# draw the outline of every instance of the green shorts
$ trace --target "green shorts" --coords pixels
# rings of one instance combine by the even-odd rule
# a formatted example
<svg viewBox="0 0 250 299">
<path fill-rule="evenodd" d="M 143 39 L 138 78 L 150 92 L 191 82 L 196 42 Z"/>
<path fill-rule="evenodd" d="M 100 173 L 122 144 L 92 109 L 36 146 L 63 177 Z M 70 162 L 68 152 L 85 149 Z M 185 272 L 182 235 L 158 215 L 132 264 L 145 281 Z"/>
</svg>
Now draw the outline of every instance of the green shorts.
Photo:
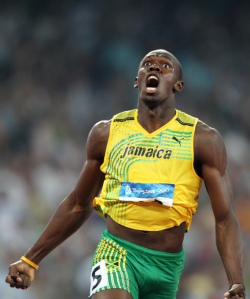
<svg viewBox="0 0 250 299">
<path fill-rule="evenodd" d="M 145 248 L 134 244 L 117 237 L 105 230 L 102 235 L 100 242 L 93 258 L 91 273 L 91 279 L 90 296 L 103 290 L 117 288 L 126 290 L 132 295 L 133 299 L 175 299 L 179 281 L 184 265 L 184 249 L 178 253 L 166 253 Z"/>
</svg>

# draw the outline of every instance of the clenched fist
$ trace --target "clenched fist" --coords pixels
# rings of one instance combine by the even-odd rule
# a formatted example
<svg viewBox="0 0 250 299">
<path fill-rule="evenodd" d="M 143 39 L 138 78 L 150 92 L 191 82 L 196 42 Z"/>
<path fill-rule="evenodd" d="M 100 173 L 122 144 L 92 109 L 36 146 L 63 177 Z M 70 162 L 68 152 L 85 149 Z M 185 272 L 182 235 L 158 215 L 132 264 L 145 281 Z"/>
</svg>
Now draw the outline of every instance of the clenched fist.
<svg viewBox="0 0 250 299">
<path fill-rule="evenodd" d="M 245 289 L 243 285 L 241 284 L 236 284 L 232 285 L 228 292 L 227 291 L 224 295 L 225 298 L 237 299 L 240 298 L 244 299 L 246 295 L 245 294 Z"/>
<path fill-rule="evenodd" d="M 9 267 L 9 273 L 7 276 L 5 281 L 10 284 L 10 287 L 20 289 L 28 289 L 33 281 L 35 276 L 35 269 L 25 262 L 24 263 L 21 259 L 15 263 L 11 264 Z"/>
</svg>

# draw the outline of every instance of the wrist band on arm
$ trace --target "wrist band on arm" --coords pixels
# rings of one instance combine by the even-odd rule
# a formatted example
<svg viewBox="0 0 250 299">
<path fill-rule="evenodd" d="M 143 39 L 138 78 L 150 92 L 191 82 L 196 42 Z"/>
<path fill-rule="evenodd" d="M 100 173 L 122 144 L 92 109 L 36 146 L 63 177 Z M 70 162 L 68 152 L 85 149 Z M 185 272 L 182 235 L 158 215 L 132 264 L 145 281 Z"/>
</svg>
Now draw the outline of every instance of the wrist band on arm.
<svg viewBox="0 0 250 299">
<path fill-rule="evenodd" d="M 245 292 L 245 288 L 244 284 L 240 283 L 235 283 L 231 285 L 229 289 L 229 290 L 235 285 L 242 285 Z"/>
<path fill-rule="evenodd" d="M 37 269 L 40 267 L 25 257 L 23 256 L 22 255 L 21 260 L 27 263 L 31 266 L 37 270 Z"/>
</svg>

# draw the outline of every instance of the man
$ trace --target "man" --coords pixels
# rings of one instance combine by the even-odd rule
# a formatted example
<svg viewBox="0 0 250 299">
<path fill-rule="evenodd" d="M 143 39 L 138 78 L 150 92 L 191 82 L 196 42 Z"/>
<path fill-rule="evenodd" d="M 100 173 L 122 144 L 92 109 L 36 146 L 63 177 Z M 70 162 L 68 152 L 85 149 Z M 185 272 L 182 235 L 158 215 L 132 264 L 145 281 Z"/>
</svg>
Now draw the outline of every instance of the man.
<svg viewBox="0 0 250 299">
<path fill-rule="evenodd" d="M 106 219 L 107 229 L 103 234 L 94 256 L 91 274 L 91 285 L 90 294 L 93 299 L 137 299 L 176 298 L 176 293 L 184 262 L 184 250 L 182 246 L 185 232 L 189 230 L 192 217 L 197 208 L 197 199 L 203 179 L 211 201 L 216 226 L 216 243 L 225 268 L 230 288 L 223 296 L 230 298 L 245 298 L 242 271 L 243 263 L 241 234 L 233 209 L 230 182 L 225 170 L 227 162 L 225 146 L 218 132 L 195 118 L 175 109 L 175 94 L 182 91 L 184 84 L 182 80 L 182 68 L 175 56 L 164 50 L 156 50 L 147 54 L 140 64 L 134 87 L 139 89 L 138 110 L 127 111 L 114 116 L 112 121 L 105 121 L 95 124 L 89 135 L 87 145 L 87 160 L 74 189 L 59 207 L 44 231 L 33 246 L 20 261 L 10 265 L 6 281 L 12 287 L 26 289 L 32 283 L 37 265 L 44 257 L 78 229 L 92 213 L 93 208 Z M 96 197 L 103 186 L 100 197 Z"/>
</svg>

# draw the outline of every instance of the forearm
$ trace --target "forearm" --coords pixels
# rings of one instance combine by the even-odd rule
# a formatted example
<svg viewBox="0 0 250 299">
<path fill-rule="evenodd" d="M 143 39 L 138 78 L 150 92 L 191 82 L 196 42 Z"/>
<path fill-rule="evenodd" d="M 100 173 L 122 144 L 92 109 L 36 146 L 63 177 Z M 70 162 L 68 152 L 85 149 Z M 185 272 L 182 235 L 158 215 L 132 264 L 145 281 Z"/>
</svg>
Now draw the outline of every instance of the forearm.
<svg viewBox="0 0 250 299">
<path fill-rule="evenodd" d="M 230 286 L 235 283 L 243 283 L 243 277 L 242 273 L 243 269 L 243 246 L 242 241 L 241 234 L 238 222 L 235 216 L 231 216 L 229 219 L 222 221 L 216 223 L 216 241 L 218 250 L 225 268 L 228 280 Z"/>
<path fill-rule="evenodd" d="M 32 247 L 28 251 L 25 255 L 30 260 L 37 264 L 55 248 L 80 228 L 82 224 L 86 221 L 93 211 L 92 204 L 85 207 L 77 206 L 75 203 L 73 194 L 71 194 L 62 202 L 52 217 L 50 221 L 41 235 Z"/>
</svg>

